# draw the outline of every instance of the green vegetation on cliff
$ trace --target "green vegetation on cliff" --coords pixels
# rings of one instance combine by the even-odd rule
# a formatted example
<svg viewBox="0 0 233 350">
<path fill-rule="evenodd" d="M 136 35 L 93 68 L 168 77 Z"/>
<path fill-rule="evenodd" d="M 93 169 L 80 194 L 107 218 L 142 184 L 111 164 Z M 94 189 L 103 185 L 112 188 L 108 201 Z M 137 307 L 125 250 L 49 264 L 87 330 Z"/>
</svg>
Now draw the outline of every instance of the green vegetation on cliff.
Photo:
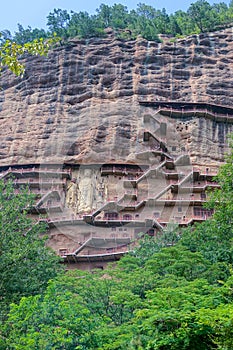
<svg viewBox="0 0 233 350">
<path fill-rule="evenodd" d="M 159 40 L 158 34 L 164 34 L 174 36 L 184 36 L 217 30 L 233 24 L 233 1 L 230 1 L 229 6 L 226 3 L 222 2 L 211 5 L 205 0 L 198 0 L 190 5 L 187 11 L 179 10 L 172 14 L 167 14 L 166 9 L 159 10 L 143 3 L 139 3 L 136 8 L 130 11 L 123 4 L 115 4 L 111 6 L 102 3 L 95 14 L 91 15 L 84 11 L 78 13 L 71 11 L 70 13 L 66 10 L 56 9 L 47 16 L 47 30 L 28 27 L 25 29 L 22 25 L 18 24 L 18 31 L 12 36 L 8 30 L 2 31 L 2 40 L 11 39 L 19 44 L 24 44 L 35 39 L 51 37 L 55 32 L 59 36 L 66 39 L 78 36 L 78 37 L 83 38 L 106 36 L 105 29 L 112 28 L 116 36 L 128 39 L 135 38 L 139 35 L 149 40 Z"/>
<path fill-rule="evenodd" d="M 179 234 L 176 227 L 167 229 L 164 235 L 155 238 L 145 237 L 140 246 L 117 263 L 105 270 L 92 272 L 72 271 L 60 274 L 49 282 L 46 290 L 38 290 L 38 294 L 23 297 L 19 303 L 12 304 L 7 318 L 1 327 L 0 342 L 0 349 L 40 349 L 119 350 L 129 349 L 134 350 L 199 350 L 216 349 L 233 350 L 233 275 L 232 271 L 233 255 L 233 227 L 232 223 L 233 201 L 233 149 L 227 160 L 222 167 L 217 178 L 223 187 L 213 195 L 209 205 L 215 209 L 215 214 L 208 221 L 186 229 Z M 16 271 L 15 280 L 23 275 Z M 15 228 L 13 232 L 8 230 L 11 238 L 15 233 Z M 7 216 L 13 215 L 8 207 Z M 18 216 L 11 219 L 18 222 Z"/>
</svg>

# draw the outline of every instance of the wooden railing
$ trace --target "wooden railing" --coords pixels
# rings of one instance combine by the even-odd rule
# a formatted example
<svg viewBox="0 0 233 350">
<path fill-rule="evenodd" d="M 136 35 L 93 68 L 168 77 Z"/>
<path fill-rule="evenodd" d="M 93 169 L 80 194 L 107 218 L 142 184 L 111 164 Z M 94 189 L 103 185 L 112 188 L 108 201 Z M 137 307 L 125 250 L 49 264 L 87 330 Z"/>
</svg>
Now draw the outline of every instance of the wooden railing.
<svg viewBox="0 0 233 350">
<path fill-rule="evenodd" d="M 209 116 L 213 118 L 220 117 L 229 122 L 233 122 L 233 107 L 227 107 L 219 105 L 207 103 L 203 102 L 203 103 L 184 102 L 168 101 L 170 102 L 160 101 L 149 101 L 143 100 L 145 101 L 139 101 L 139 104 L 146 106 L 158 107 L 158 112 L 166 112 L 170 113 L 170 115 L 178 113 L 187 114 L 204 114 L 205 116 Z"/>
</svg>

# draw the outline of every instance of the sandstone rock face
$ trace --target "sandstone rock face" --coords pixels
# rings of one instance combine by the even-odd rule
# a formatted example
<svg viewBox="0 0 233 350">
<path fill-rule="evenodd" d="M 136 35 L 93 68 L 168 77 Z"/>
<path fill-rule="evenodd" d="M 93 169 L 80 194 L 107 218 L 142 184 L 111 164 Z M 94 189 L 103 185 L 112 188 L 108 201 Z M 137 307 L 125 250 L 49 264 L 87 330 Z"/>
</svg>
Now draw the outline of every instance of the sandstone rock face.
<svg viewBox="0 0 233 350">
<path fill-rule="evenodd" d="M 6 178 L 11 175 L 15 176 L 14 185 L 17 192 L 21 185 L 28 185 L 37 196 L 37 202 L 30 215 L 41 214 L 50 226 L 49 245 L 69 262 L 76 262 L 86 265 L 93 261 L 94 267 L 102 267 L 102 262 L 117 259 L 134 245 L 142 233 L 154 235 L 171 221 L 182 226 L 207 219 L 213 213 L 202 207 L 206 199 L 205 189 L 219 187 L 213 180 L 228 148 L 227 135 L 233 131 L 233 33 L 231 28 L 217 33 L 197 35 L 175 41 L 164 37 L 162 43 L 148 42 L 140 38 L 130 41 L 119 40 L 110 35 L 104 39 L 72 40 L 65 46 L 54 49 L 47 58 L 25 57 L 26 71 L 24 78 L 15 77 L 5 69 L 1 77 L 0 104 L 0 178 Z"/>
<path fill-rule="evenodd" d="M 1 76 L 0 107 L 1 144 L 0 157 L 1 165 L 8 164 L 43 163 L 94 163 L 121 162 L 136 163 L 135 154 L 144 150 L 141 140 L 142 126 L 142 116 L 146 114 L 155 115 L 155 109 L 138 105 L 139 100 L 197 102 L 204 102 L 227 106 L 233 106 L 232 82 L 233 78 L 233 33 L 231 28 L 216 33 L 197 35 L 174 41 L 168 38 L 162 38 L 162 43 L 148 42 L 141 38 L 130 41 L 120 40 L 111 36 L 103 39 L 72 40 L 64 47 L 60 47 L 50 52 L 48 58 L 34 57 L 25 58 L 26 72 L 23 78 L 15 77 L 6 70 Z M 175 121 L 177 133 L 172 138 L 181 137 L 185 146 L 189 149 L 194 160 L 201 162 L 223 161 L 225 134 L 229 132 L 229 128 L 200 118 L 192 119 L 188 133 L 180 135 L 179 120 Z"/>
</svg>

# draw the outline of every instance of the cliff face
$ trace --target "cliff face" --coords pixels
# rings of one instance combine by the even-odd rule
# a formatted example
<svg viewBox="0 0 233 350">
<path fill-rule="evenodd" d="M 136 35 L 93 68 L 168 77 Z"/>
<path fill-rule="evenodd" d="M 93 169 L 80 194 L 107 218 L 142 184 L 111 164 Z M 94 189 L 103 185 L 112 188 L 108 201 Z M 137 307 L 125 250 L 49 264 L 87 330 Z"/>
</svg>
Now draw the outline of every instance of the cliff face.
<svg viewBox="0 0 233 350">
<path fill-rule="evenodd" d="M 48 244 L 68 261 L 86 265 L 92 262 L 94 267 L 102 267 L 102 262 L 117 259 L 130 249 L 131 244 L 135 244 L 142 233 L 153 236 L 171 221 L 183 226 L 204 220 L 213 213 L 202 206 L 206 199 L 205 189 L 219 187 L 213 180 L 228 148 L 227 134 L 233 131 L 233 31 L 229 29 L 215 34 L 195 36 L 175 41 L 164 37 L 162 43 L 148 42 L 140 38 L 135 41 L 118 40 L 110 35 L 104 39 L 72 40 L 65 46 L 54 49 L 47 57 L 25 57 L 26 71 L 24 78 L 15 77 L 6 70 L 1 75 L 0 106 L 0 178 L 14 177 L 14 186 L 16 191 L 26 184 L 36 196 L 36 202 L 30 213 L 37 220 L 40 213 L 50 228 Z"/>
<path fill-rule="evenodd" d="M 0 164 L 51 163 L 103 163 L 114 162 L 141 163 L 135 154 L 146 150 L 142 140 L 143 116 L 148 115 L 153 117 L 156 113 L 155 108 L 140 105 L 139 100 L 195 102 L 204 102 L 233 107 L 233 33 L 231 28 L 217 33 L 197 35 L 174 41 L 162 37 L 163 43 L 148 42 L 140 38 L 132 41 L 125 41 L 114 38 L 110 35 L 105 39 L 73 40 L 66 46 L 57 48 L 51 52 L 47 58 L 35 57 L 25 58 L 26 72 L 23 78 L 15 77 L 6 70 L 1 75 L 0 108 L 1 145 L 0 154 Z M 189 119 L 189 129 L 182 129 L 183 119 L 166 118 L 173 131 L 172 140 L 182 140 L 184 147 L 189 150 L 193 162 L 209 163 L 222 161 L 225 149 L 226 135 L 232 129 L 231 125 L 218 123 L 199 117 Z"/>
</svg>

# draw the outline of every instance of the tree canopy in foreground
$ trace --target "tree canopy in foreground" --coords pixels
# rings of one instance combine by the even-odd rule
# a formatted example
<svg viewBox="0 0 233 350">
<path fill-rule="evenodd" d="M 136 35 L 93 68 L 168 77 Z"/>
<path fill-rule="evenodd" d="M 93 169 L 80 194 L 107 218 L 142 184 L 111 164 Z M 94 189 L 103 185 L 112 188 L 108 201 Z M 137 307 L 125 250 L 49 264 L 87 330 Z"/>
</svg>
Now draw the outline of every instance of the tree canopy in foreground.
<svg viewBox="0 0 233 350">
<path fill-rule="evenodd" d="M 47 281 L 56 276 L 61 267 L 58 258 L 53 251 L 45 246 L 46 238 L 46 228 L 44 224 L 36 223 L 27 215 L 28 211 L 34 200 L 34 195 L 29 194 L 26 189 L 16 195 L 12 181 L 5 183 L 0 180 L 0 277 L 0 320 L 4 317 L 4 313 L 10 303 L 19 301 L 21 297 L 34 295 L 43 292 L 47 286 Z M 42 238 L 42 233 L 45 238 Z"/>
<path fill-rule="evenodd" d="M 0 48 L 0 74 L 4 66 L 7 66 L 14 74 L 19 75 L 23 75 L 25 69 L 24 66 L 20 60 L 21 56 L 27 53 L 33 55 L 39 55 L 43 56 L 47 55 L 48 51 L 52 44 L 56 43 L 56 36 L 45 39 L 41 38 L 35 38 L 31 41 L 23 43 L 18 43 L 14 40 L 7 39 L 2 41 Z"/>
</svg>

